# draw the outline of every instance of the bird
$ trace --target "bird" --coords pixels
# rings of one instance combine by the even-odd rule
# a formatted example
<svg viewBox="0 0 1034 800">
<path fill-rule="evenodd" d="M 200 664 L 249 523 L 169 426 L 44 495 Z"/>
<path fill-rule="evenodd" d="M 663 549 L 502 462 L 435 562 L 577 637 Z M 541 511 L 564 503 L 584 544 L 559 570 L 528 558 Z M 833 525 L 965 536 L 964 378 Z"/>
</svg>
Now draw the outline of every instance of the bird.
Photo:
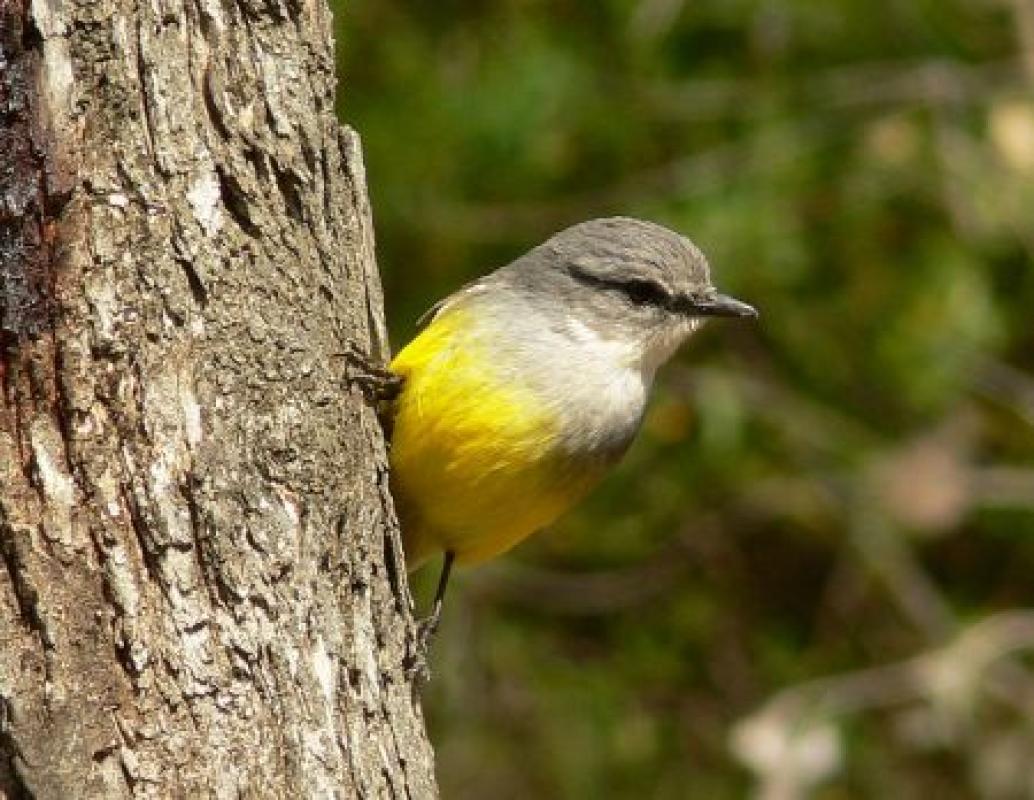
<svg viewBox="0 0 1034 800">
<path fill-rule="evenodd" d="M 756 309 L 713 288 L 707 258 L 689 238 L 659 224 L 627 216 L 588 220 L 562 230 L 517 259 L 472 282 L 435 304 L 421 319 L 421 330 L 387 365 L 399 384 L 393 401 L 389 459 L 392 490 L 400 523 L 407 568 L 411 572 L 439 553 L 445 555 L 427 627 L 436 630 L 453 564 L 476 564 L 499 555 L 551 523 L 582 499 L 622 457 L 639 430 L 657 369 L 710 317 L 756 318 Z"/>
</svg>

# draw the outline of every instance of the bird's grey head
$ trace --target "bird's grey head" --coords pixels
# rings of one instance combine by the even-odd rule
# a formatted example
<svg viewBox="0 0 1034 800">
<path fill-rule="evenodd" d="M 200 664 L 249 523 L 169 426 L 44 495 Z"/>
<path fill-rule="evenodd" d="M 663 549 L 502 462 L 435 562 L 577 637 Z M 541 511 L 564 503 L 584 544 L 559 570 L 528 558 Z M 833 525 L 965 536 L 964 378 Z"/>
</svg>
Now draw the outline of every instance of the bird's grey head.
<svg viewBox="0 0 1034 800">
<path fill-rule="evenodd" d="M 742 317 L 757 316 L 753 307 L 718 293 L 711 284 L 708 264 L 702 252 L 687 238 L 660 225 L 631 218 L 617 217 L 586 221 L 559 232 L 521 258 L 496 272 L 493 278 L 526 295 L 534 309 L 550 309 L 550 324 L 562 327 L 573 336 L 593 336 L 602 341 L 628 345 L 650 370 L 668 358 L 677 346 L 710 316 Z"/>
</svg>

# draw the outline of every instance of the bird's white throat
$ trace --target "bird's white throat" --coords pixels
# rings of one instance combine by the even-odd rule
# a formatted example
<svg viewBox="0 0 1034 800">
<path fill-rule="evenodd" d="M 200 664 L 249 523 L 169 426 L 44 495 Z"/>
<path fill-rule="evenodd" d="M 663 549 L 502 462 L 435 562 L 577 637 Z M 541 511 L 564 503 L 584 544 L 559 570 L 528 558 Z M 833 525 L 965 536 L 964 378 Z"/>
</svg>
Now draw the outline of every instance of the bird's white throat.
<svg viewBox="0 0 1034 800">
<path fill-rule="evenodd" d="M 657 369 L 668 360 L 685 340 L 703 325 L 703 320 L 688 317 L 682 324 L 668 326 L 656 331 L 646 331 L 634 338 L 606 336 L 579 319 L 571 317 L 565 320 L 565 333 L 574 346 L 582 350 L 587 358 L 617 367 L 639 368 L 649 384 Z"/>
</svg>

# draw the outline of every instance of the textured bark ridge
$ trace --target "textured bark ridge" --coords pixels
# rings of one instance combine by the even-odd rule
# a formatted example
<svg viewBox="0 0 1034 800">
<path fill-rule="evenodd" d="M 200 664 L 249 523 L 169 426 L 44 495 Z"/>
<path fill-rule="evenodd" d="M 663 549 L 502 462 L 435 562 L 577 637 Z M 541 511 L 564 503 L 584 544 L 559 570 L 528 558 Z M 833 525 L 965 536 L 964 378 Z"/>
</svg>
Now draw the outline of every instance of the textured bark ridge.
<svg viewBox="0 0 1034 800">
<path fill-rule="evenodd" d="M 323 0 L 195 0 L 0 0 L 0 797 L 433 797 L 432 757 L 406 670 L 413 630 L 380 428 L 360 393 L 348 387 L 342 353 L 352 345 L 383 356 L 382 315 L 359 142 L 334 120 L 331 21 Z"/>
</svg>

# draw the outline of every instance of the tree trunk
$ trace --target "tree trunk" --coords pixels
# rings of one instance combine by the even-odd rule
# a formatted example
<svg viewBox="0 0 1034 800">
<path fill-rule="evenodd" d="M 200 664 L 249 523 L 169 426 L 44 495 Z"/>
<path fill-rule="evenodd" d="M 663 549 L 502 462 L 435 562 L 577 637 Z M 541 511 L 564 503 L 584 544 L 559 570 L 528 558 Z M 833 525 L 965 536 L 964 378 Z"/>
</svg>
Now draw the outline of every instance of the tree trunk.
<svg viewBox="0 0 1034 800">
<path fill-rule="evenodd" d="M 382 313 L 359 142 L 335 121 L 331 18 L 324 1 L 0 0 L 0 693 L 0 797 L 433 797 L 432 757 L 406 665 L 415 641 L 399 538 L 388 490 L 383 436 L 373 411 L 345 377 L 349 345 L 384 357 Z"/>
</svg>

